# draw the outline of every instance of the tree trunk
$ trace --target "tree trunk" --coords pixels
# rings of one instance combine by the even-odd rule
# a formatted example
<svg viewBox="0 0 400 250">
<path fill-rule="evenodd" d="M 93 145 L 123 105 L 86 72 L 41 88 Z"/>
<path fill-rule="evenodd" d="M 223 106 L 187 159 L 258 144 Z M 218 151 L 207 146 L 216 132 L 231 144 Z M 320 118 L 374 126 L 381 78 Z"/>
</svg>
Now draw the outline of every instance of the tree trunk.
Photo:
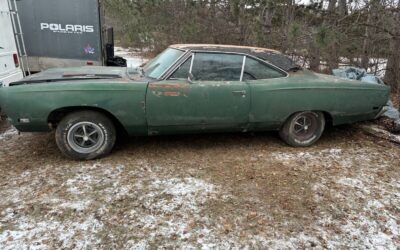
<svg viewBox="0 0 400 250">
<path fill-rule="evenodd" d="M 330 74 L 334 68 L 335 69 L 339 67 L 339 62 L 338 47 L 338 43 L 336 42 L 331 46 L 330 47 L 330 51 L 328 60 L 327 61 Z"/>
<path fill-rule="evenodd" d="M 337 0 L 329 0 L 328 11 L 330 12 L 334 12 L 336 7 Z"/>
<path fill-rule="evenodd" d="M 339 67 L 339 46 L 338 41 L 335 41 L 329 48 L 328 57 L 326 61 L 327 61 L 328 67 L 328 71 L 330 72 L 334 69 Z M 335 15 L 334 11 L 336 8 L 336 0 L 330 0 L 328 7 L 329 10 L 330 8 L 330 23 L 333 28 L 333 29 L 337 31 L 339 29 L 337 21 L 338 19 L 337 15 Z M 347 1 L 345 0 L 339 0 L 337 11 L 339 18 L 345 15 L 347 15 Z"/>
<path fill-rule="evenodd" d="M 367 24 L 365 27 L 364 37 L 363 42 L 362 52 L 361 59 L 361 67 L 367 70 L 368 70 L 369 64 L 369 49 L 370 41 L 369 43 L 370 37 L 370 30 L 369 23 L 370 25 L 372 18 L 372 14 L 373 8 L 374 7 L 370 6 L 368 8 Z"/>
<path fill-rule="evenodd" d="M 269 34 L 271 33 L 272 23 L 272 19 L 274 15 L 275 11 L 273 10 L 275 9 L 270 6 L 266 6 L 263 8 L 262 15 L 262 27 L 264 34 L 268 35 Z"/>
<path fill-rule="evenodd" d="M 286 51 L 289 47 L 289 37 L 290 27 L 293 22 L 294 16 L 294 9 L 295 1 L 293 0 L 286 0 L 286 17 L 284 22 L 284 26 L 282 28 L 282 32 L 284 32 L 284 35 L 282 43 L 282 51 Z"/>
<path fill-rule="evenodd" d="M 377 16 L 379 16 L 379 11 L 382 7 L 379 0 L 371 0 L 368 7 L 368 12 L 366 24 L 365 28 L 363 44 L 361 58 L 361 67 L 366 69 L 367 71 L 368 69 L 370 64 L 369 60 L 370 60 L 369 56 L 371 47 L 371 38 L 376 30 L 375 28 L 371 28 L 370 26 L 374 24 L 374 20 L 375 21 Z"/>
<path fill-rule="evenodd" d="M 348 15 L 347 0 L 339 0 L 338 9 L 340 17 L 341 16 L 343 16 Z"/>
<path fill-rule="evenodd" d="M 395 25 L 394 27 L 393 34 L 396 36 L 393 36 L 391 41 L 390 48 L 390 53 L 391 53 L 388 59 L 385 76 L 384 81 L 390 85 L 393 89 L 397 91 L 398 98 L 400 98 L 400 57 L 399 59 L 400 51 L 400 29 L 399 25 Z M 395 17 L 394 19 L 397 24 L 400 23 L 400 12 L 394 13 Z M 398 3 L 398 8 L 400 8 L 400 0 Z"/>
<path fill-rule="evenodd" d="M 384 80 L 394 89 L 400 90 L 400 60 L 399 56 L 400 54 L 400 41 L 399 37 L 397 37 L 392 39 L 390 48 L 391 54 L 389 58 L 388 59 L 386 71 Z"/>
<path fill-rule="evenodd" d="M 320 70 L 320 60 L 321 62 L 320 53 L 320 49 L 316 45 L 315 43 L 311 41 L 310 44 L 310 69 L 314 71 L 319 72 Z"/>
<path fill-rule="evenodd" d="M 270 33 L 271 35 L 273 25 L 272 24 L 272 20 L 275 14 L 275 8 L 274 4 L 268 1 L 269 2 L 266 2 L 262 9 L 260 18 L 261 20 L 263 35 L 263 41 L 264 45 L 269 46 L 271 46 L 271 42 Z"/>
</svg>

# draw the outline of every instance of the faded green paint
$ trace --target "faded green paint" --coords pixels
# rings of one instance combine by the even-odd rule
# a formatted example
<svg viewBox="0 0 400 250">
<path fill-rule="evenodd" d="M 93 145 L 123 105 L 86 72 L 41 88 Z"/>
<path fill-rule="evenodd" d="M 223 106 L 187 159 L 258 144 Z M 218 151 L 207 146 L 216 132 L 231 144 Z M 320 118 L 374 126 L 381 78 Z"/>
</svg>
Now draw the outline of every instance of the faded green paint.
<svg viewBox="0 0 400 250">
<path fill-rule="evenodd" d="M 252 106 L 250 116 L 250 123 L 252 123 L 255 129 L 278 129 L 285 120 L 292 114 L 299 111 L 313 110 L 316 111 L 323 111 L 330 114 L 333 118 L 333 125 L 336 125 L 374 119 L 381 109 L 387 102 L 390 90 L 387 86 L 362 82 L 354 80 L 341 79 L 333 76 L 318 74 L 305 70 L 290 74 L 288 78 L 284 78 L 252 81 L 247 82 L 250 86 L 252 98 Z"/>
<path fill-rule="evenodd" d="M 148 82 L 143 80 L 135 81 L 124 78 L 114 79 L 66 81 L 47 83 L 39 83 L 0 88 L 0 106 L 19 130 L 25 132 L 48 131 L 48 119 L 51 112 L 61 108 L 78 107 L 83 108 L 96 108 L 107 111 L 118 119 L 130 135 L 138 135 L 212 131 L 244 131 L 278 129 L 289 116 L 297 111 L 312 110 L 324 111 L 332 116 L 334 125 L 373 119 L 387 102 L 390 90 L 387 86 L 342 79 L 331 76 L 317 74 L 305 70 L 295 73 L 290 73 L 288 77 L 274 79 L 243 82 L 194 82 L 171 80 Z M 29 118 L 31 122 L 27 124 L 20 123 L 18 118 Z"/>
<path fill-rule="evenodd" d="M 155 134 L 162 133 L 174 132 L 176 126 L 185 131 L 214 130 L 222 129 L 227 130 L 246 128 L 248 124 L 248 117 L 250 109 L 250 95 L 241 95 L 240 92 L 245 91 L 249 94 L 249 86 L 244 82 L 237 81 L 233 82 L 193 82 L 173 80 L 150 83 L 147 93 L 146 104 L 147 119 L 150 132 Z"/>
<path fill-rule="evenodd" d="M 147 86 L 147 82 L 129 82 L 117 80 L 100 80 L 92 81 L 83 81 L 31 84 L 0 88 L 0 105 L 7 115 L 12 119 L 12 123 L 16 126 L 18 130 L 25 132 L 30 131 L 45 131 L 49 130 L 48 123 L 48 118 L 51 112 L 60 108 L 77 107 L 87 108 L 89 107 L 102 109 L 114 115 L 123 125 L 130 134 L 146 134 L 146 119 L 144 106 L 145 96 Z M 18 118 L 30 118 L 31 124 L 22 124 L 18 122 Z"/>
</svg>

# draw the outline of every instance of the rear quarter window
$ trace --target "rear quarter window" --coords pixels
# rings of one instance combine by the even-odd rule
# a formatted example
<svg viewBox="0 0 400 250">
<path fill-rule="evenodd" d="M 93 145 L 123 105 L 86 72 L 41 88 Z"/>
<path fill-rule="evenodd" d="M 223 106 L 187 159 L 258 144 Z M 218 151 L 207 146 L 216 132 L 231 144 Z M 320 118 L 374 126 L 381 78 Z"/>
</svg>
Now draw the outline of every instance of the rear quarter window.
<svg viewBox="0 0 400 250">
<path fill-rule="evenodd" d="M 262 62 L 249 57 L 246 57 L 245 66 L 243 74 L 243 80 L 251 80 L 268 79 L 284 77 L 286 76 L 286 74 Z"/>
</svg>

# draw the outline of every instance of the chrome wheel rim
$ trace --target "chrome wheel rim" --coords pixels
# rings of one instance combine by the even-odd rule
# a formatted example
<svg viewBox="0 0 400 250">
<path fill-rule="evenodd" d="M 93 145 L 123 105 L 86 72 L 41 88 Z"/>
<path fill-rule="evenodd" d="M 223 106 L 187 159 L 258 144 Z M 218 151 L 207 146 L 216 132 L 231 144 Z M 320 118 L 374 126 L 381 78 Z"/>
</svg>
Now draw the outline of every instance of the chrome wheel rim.
<svg viewBox="0 0 400 250">
<path fill-rule="evenodd" d="M 105 138 L 103 130 L 97 124 L 90 122 L 80 122 L 73 125 L 69 130 L 67 136 L 67 140 L 70 147 L 75 151 L 79 153 L 86 154 L 95 152 L 97 150 L 104 144 Z"/>
<path fill-rule="evenodd" d="M 296 137 L 302 140 L 306 140 L 312 138 L 314 135 L 317 128 L 317 122 L 316 118 L 313 114 L 307 113 L 309 114 L 304 114 L 300 115 L 294 120 L 293 131 Z"/>
</svg>

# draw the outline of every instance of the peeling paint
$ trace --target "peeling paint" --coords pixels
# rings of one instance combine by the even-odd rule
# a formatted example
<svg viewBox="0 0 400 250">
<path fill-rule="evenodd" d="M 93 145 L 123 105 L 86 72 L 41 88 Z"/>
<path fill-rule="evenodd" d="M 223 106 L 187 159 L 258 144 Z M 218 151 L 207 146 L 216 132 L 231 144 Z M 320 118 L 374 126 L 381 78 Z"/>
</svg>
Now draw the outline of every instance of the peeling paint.
<svg viewBox="0 0 400 250">
<path fill-rule="evenodd" d="M 162 92 L 164 96 L 181 96 L 181 92 L 173 91 L 166 91 Z"/>
<path fill-rule="evenodd" d="M 159 97 L 163 96 L 170 97 L 176 97 L 183 96 L 185 97 L 189 96 L 185 92 L 189 89 L 190 85 L 191 84 L 185 83 L 153 83 L 149 84 L 149 89 L 151 89 L 151 93 L 156 96 Z"/>
<path fill-rule="evenodd" d="M 180 89 L 185 88 L 189 88 L 190 84 L 174 83 L 167 83 L 161 84 L 151 83 L 150 85 L 149 83 L 149 88 L 153 89 L 166 88 L 175 88 Z"/>
<path fill-rule="evenodd" d="M 173 97 L 177 97 L 181 96 L 188 97 L 186 93 L 183 93 L 179 91 L 152 91 L 152 94 L 158 97 L 162 96 Z"/>
</svg>

